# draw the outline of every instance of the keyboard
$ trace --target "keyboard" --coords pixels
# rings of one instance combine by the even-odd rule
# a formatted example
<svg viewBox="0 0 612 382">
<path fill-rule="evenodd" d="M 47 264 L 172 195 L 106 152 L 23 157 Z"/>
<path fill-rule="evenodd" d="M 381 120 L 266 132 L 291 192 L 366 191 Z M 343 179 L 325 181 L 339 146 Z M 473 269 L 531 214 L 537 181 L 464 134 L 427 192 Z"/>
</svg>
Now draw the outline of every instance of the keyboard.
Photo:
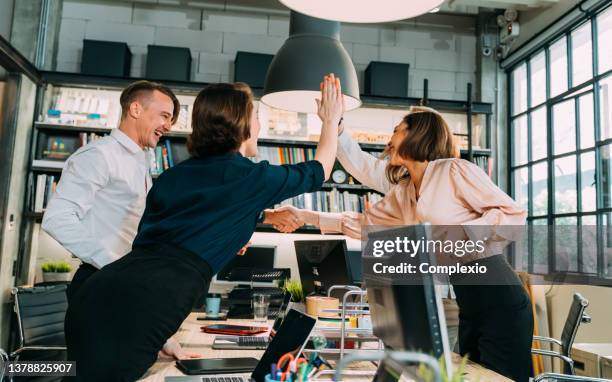
<svg viewBox="0 0 612 382">
<path fill-rule="evenodd" d="M 223 376 L 213 377 L 215 376 L 211 377 L 202 377 L 201 381 L 204 382 L 248 382 L 247 379 L 242 377 Z"/>
<path fill-rule="evenodd" d="M 241 346 L 260 346 L 267 347 L 267 346 L 269 342 L 269 338 L 266 336 L 264 337 L 260 336 L 258 337 L 238 337 L 238 345 Z"/>
</svg>

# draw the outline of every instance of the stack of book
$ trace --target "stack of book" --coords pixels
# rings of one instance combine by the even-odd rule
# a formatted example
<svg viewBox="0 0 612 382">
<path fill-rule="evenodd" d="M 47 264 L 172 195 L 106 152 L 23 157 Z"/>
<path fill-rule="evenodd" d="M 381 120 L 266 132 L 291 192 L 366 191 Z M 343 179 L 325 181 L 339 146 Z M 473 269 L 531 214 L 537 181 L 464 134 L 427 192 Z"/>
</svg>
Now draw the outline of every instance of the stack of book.
<svg viewBox="0 0 612 382">
<path fill-rule="evenodd" d="M 346 212 L 350 211 L 357 212 L 364 212 L 366 204 L 373 204 L 382 199 L 381 195 L 373 192 L 369 192 L 361 195 L 347 192 L 349 191 L 338 191 L 335 187 L 330 191 L 322 191 L 304 194 L 298 196 L 287 200 L 281 203 L 281 205 L 292 205 L 297 208 L 325 212 Z"/>
<path fill-rule="evenodd" d="M 81 132 L 80 134 L 79 132 L 79 139 L 80 147 L 84 146 L 101 138 L 102 136 L 92 133 Z"/>
<path fill-rule="evenodd" d="M 489 157 L 485 156 L 477 156 L 473 157 L 473 162 L 483 170 L 490 177 L 492 177 L 493 171 L 493 159 Z"/>
<path fill-rule="evenodd" d="M 33 206 L 33 211 L 39 213 L 44 211 L 54 192 L 57 184 L 57 177 L 53 175 L 39 174 L 36 179 L 36 186 L 35 193 L 31 193 L 30 195 L 34 195 L 34 200 L 30 201 L 31 206 Z"/>
</svg>

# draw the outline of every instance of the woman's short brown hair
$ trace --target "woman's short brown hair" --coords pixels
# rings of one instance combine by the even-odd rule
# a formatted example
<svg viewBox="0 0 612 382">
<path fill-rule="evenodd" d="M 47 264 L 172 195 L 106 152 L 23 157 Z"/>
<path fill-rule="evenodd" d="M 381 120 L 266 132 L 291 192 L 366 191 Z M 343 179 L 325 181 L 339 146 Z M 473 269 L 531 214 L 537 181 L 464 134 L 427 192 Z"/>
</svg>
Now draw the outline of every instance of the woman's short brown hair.
<svg viewBox="0 0 612 382">
<path fill-rule="evenodd" d="M 453 134 L 443 117 L 438 112 L 433 109 L 424 107 L 413 107 L 401 122 L 406 125 L 407 135 L 396 150 L 398 155 L 402 158 L 418 161 L 433 161 L 439 159 L 460 157 L 456 146 Z M 396 184 L 408 176 L 407 170 L 402 166 L 388 164 L 386 168 L 386 174 L 388 179 L 392 184 Z M 389 154 L 386 149 L 384 155 Z"/>
<path fill-rule="evenodd" d="M 192 132 L 187 141 L 187 147 L 192 157 L 202 157 L 214 155 L 221 155 L 237 151 L 242 143 L 250 137 L 250 120 L 253 107 L 253 97 L 250 88 L 244 83 L 221 83 L 209 85 L 200 92 L 194 103 L 192 118 Z"/>
</svg>

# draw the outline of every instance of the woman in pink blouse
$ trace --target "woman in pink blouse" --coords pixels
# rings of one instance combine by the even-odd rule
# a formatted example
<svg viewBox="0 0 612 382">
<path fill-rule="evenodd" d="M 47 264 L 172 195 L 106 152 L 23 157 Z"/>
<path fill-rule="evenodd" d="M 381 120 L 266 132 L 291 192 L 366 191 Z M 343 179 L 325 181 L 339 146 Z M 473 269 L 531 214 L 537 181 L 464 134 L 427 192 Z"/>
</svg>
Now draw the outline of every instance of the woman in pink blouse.
<svg viewBox="0 0 612 382">
<path fill-rule="evenodd" d="M 515 201 L 497 187 L 483 171 L 473 163 L 459 159 L 453 135 L 441 115 L 431 108 L 412 108 L 397 126 L 385 152 L 388 159 L 386 163 L 362 151 L 357 143 L 341 135 L 338 156 L 350 173 L 361 173 L 364 184 L 387 193 L 383 199 L 369 208 L 364 214 L 350 213 L 335 214 L 301 210 L 295 211 L 299 218 L 307 224 L 319 226 L 322 232 L 340 232 L 355 238 L 361 238 L 361 225 L 394 226 L 429 223 L 435 226 L 465 226 L 466 236 L 471 236 L 470 228 L 477 225 L 486 227 L 524 225 L 526 214 Z M 471 359 L 515 380 L 528 381 L 531 371 L 531 341 L 533 333 L 533 319 L 529 298 L 516 275 L 501 254 L 505 240 L 499 237 L 487 241 L 486 252 L 478 258 L 479 264 L 496 270 L 496 277 L 501 277 L 500 285 L 466 285 L 458 278 L 451 278 L 459 307 L 459 350 L 462 355 L 469 354 Z M 469 261 L 476 261 L 473 256 Z"/>
</svg>

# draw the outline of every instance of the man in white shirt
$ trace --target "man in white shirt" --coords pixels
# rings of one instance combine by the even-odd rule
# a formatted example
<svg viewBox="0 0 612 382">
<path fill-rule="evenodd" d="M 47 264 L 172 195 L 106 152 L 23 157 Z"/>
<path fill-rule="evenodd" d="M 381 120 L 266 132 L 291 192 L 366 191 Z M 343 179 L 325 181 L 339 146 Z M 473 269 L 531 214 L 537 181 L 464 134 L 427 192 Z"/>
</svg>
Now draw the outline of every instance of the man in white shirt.
<svg viewBox="0 0 612 382">
<path fill-rule="evenodd" d="M 129 253 L 146 203 L 146 196 L 153 183 L 149 171 L 149 148 L 155 148 L 161 136 L 169 131 L 178 116 L 179 102 L 171 90 L 163 85 L 147 81 L 138 81 L 128 86 L 122 93 L 120 99 L 122 114 L 119 126 L 111 134 L 81 148 L 68 159 L 55 193 L 44 214 L 42 228 L 73 254 L 82 260 L 82 264 L 77 271 L 67 291 L 69 309 L 72 294 L 97 270 Z M 179 358 L 197 357 L 201 355 L 184 352 L 176 340 L 170 339 L 163 347 L 162 354 Z M 71 340 L 70 325 L 66 324 L 66 338 L 69 346 Z"/>
</svg>

